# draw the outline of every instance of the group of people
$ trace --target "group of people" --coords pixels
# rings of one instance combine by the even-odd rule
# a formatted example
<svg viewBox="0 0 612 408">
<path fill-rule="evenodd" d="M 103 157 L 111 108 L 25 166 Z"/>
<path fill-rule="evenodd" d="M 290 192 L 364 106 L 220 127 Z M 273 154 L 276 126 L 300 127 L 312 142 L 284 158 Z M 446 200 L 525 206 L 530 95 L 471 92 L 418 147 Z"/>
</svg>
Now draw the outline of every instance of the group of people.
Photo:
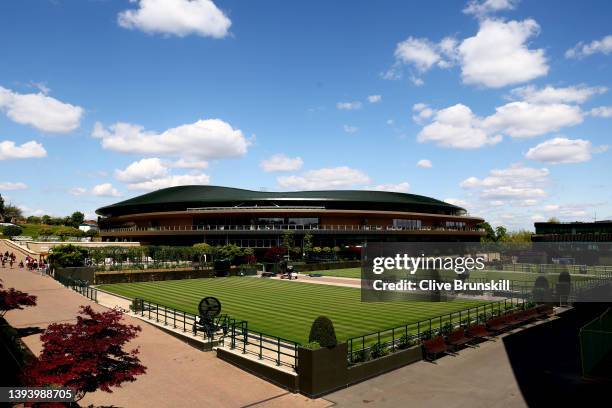
<svg viewBox="0 0 612 408">
<path fill-rule="evenodd" d="M 39 269 L 46 270 L 47 268 L 47 264 L 46 260 L 41 260 L 40 262 L 36 259 L 30 256 L 26 256 L 25 261 L 21 260 L 18 265 L 19 268 L 26 268 L 31 271 L 34 271 Z M 12 252 L 10 253 L 7 251 L 3 254 L 0 253 L 0 263 L 3 268 L 8 265 L 11 269 L 16 262 L 17 256 Z"/>
<path fill-rule="evenodd" d="M 16 256 L 15 254 L 11 252 L 10 255 L 8 251 L 7 251 L 3 254 L 5 255 L 0 254 L 0 260 L 2 267 L 5 267 L 7 263 L 9 264 L 12 269 L 12 267 L 16 260 Z"/>
</svg>

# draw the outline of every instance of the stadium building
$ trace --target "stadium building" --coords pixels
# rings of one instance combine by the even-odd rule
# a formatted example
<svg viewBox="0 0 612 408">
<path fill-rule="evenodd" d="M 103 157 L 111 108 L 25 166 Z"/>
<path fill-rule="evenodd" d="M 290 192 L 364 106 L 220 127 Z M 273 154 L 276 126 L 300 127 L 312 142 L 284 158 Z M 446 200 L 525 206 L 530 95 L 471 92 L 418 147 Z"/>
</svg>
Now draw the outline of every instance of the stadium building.
<svg viewBox="0 0 612 408">
<path fill-rule="evenodd" d="M 323 246 L 356 245 L 369 241 L 479 241 L 484 232 L 476 226 L 484 220 L 466 215 L 465 209 L 428 197 L 404 193 L 357 190 L 277 192 L 254 191 L 216 186 L 179 186 L 159 190 L 98 209 L 100 234 L 104 241 L 138 241 L 147 244 L 182 245 L 206 242 L 212 245 L 235 244 L 242 247 L 265 248 L 279 245 L 284 231 L 291 230 L 296 244 L 300 245 L 304 234 L 311 233 L 314 244 Z"/>
</svg>

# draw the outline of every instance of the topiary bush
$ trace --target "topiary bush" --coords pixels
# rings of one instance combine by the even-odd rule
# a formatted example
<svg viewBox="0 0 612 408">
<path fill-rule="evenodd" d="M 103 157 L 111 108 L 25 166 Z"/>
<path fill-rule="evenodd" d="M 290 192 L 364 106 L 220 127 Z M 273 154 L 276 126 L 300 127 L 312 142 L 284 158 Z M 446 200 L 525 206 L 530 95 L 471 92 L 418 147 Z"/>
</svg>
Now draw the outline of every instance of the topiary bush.
<svg viewBox="0 0 612 408">
<path fill-rule="evenodd" d="M 309 342 L 315 342 L 319 343 L 321 347 L 333 347 L 337 345 L 337 340 L 334 327 L 332 321 L 328 318 L 324 316 L 319 316 L 312 324 L 309 336 Z"/>
</svg>

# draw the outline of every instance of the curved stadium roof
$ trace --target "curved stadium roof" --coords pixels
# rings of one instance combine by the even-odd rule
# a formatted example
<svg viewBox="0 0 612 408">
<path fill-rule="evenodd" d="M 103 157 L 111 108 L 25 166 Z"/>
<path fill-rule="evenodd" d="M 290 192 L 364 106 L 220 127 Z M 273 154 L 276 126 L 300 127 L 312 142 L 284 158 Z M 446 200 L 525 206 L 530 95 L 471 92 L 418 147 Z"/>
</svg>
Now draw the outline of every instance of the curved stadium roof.
<svg viewBox="0 0 612 408">
<path fill-rule="evenodd" d="M 103 216 L 113 216 L 142 213 L 172 211 L 183 211 L 189 208 L 216 207 L 282 206 L 291 206 L 302 205 L 321 206 L 327 209 L 353 209 L 421 212 L 459 214 L 466 211 L 462 208 L 425 196 L 395 192 L 356 190 L 297 191 L 287 192 L 267 192 L 216 186 L 188 185 L 162 189 L 97 209 L 96 213 Z"/>
</svg>

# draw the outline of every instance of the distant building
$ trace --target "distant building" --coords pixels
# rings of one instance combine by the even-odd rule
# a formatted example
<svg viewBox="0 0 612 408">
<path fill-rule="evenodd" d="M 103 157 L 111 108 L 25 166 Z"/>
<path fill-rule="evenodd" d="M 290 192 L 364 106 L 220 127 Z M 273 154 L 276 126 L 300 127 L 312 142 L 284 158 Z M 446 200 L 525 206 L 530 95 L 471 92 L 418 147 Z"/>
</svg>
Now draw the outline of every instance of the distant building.
<svg viewBox="0 0 612 408">
<path fill-rule="evenodd" d="M 98 209 L 102 241 L 138 241 L 146 244 L 169 245 L 191 245 L 200 241 L 215 245 L 234 244 L 241 247 L 264 248 L 281 245 L 284 231 L 292 231 L 296 245 L 300 245 L 305 234 L 310 234 L 315 245 L 332 247 L 338 245 L 359 245 L 368 241 L 403 242 L 409 241 L 452 242 L 478 242 L 485 233 L 478 225 L 483 222 L 482 218 L 468 216 L 463 208 L 428 197 L 404 193 L 352 190 L 277 192 L 264 192 L 214 186 L 179 186 L 160 190 Z"/>
<path fill-rule="evenodd" d="M 79 225 L 78 229 L 84 232 L 94 231 L 98 231 L 99 229 L 96 221 L 90 220 L 86 220 L 81 224 Z"/>
<path fill-rule="evenodd" d="M 612 242 L 612 220 L 603 220 L 605 221 L 587 222 L 568 222 L 564 223 L 558 222 L 538 222 L 534 223 L 536 233 L 532 235 L 532 242 L 549 242 L 572 241 L 595 242 Z"/>
</svg>

